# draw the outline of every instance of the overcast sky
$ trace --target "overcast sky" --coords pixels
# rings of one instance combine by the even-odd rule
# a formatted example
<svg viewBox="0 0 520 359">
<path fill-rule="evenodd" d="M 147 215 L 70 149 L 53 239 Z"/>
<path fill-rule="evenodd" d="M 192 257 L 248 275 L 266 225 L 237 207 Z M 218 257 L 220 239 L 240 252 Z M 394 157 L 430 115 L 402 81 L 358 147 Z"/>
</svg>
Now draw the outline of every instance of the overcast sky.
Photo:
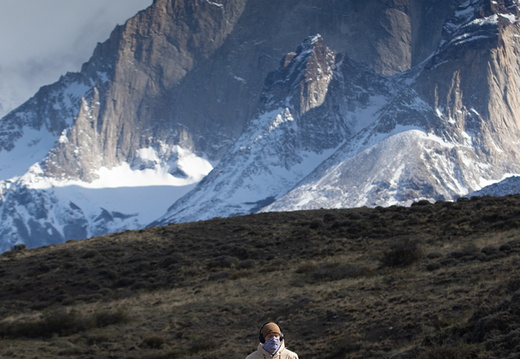
<svg viewBox="0 0 520 359">
<path fill-rule="evenodd" d="M 105 41 L 117 24 L 123 24 L 126 20 L 151 4 L 154 0 L 0 0 L 0 117 L 29 99 L 42 86 L 57 81 L 61 75 L 69 71 L 79 71 L 82 64 L 89 59 L 97 43 Z"/>
</svg>

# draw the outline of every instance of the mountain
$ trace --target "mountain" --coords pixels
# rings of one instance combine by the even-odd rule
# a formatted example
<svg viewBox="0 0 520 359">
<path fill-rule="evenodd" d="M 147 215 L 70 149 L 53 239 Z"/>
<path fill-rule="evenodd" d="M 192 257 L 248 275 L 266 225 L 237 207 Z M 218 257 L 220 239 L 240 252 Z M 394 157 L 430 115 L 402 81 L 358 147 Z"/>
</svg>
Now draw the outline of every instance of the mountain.
<svg viewBox="0 0 520 359">
<path fill-rule="evenodd" d="M 471 193 L 467 197 L 476 196 L 502 196 L 511 195 L 515 194 L 520 193 L 520 176 L 511 176 L 499 182 L 488 185 L 477 191 Z"/>
<path fill-rule="evenodd" d="M 382 76 L 348 59 L 348 53 L 337 56 L 335 63 L 322 62 L 316 74 L 326 74 L 327 82 L 312 92 L 316 99 L 298 90 L 319 80 L 320 76 L 300 77 L 298 86 L 291 83 L 291 73 L 313 73 L 308 68 L 319 63 L 317 54 L 324 51 L 318 46 L 302 52 L 316 55 L 308 57 L 306 71 L 298 71 L 301 47 L 286 69 L 287 55 L 278 71 L 268 78 L 263 97 L 281 99 L 274 107 L 271 99 L 229 153 L 209 176 L 193 191 L 172 206 L 161 223 L 173 221 L 189 221 L 221 215 L 254 212 L 262 205 L 262 211 L 282 211 L 307 209 L 409 204 L 418 199 L 439 200 L 452 199 L 481 188 L 485 182 L 497 181 L 509 172 L 518 173 L 519 167 L 515 150 L 519 132 L 515 119 L 518 109 L 516 97 L 509 94 L 518 88 L 516 45 L 513 39 L 519 34 L 516 22 L 519 8 L 475 1 L 463 3 L 444 24 L 439 49 L 427 59 L 409 70 L 390 76 Z M 282 95 L 272 95 L 269 86 L 270 78 L 276 78 L 288 88 Z M 303 114 L 297 107 L 299 103 L 314 101 L 317 108 Z M 298 166 L 303 167 L 309 174 L 298 172 Z M 320 126 L 317 130 L 306 123 Z M 286 172 L 293 176 L 288 182 Z M 261 134 L 253 131 L 264 128 Z"/>
<path fill-rule="evenodd" d="M 505 1 L 330 1 L 306 0 L 262 1 L 156 0 L 153 5 L 115 29 L 107 41 L 99 45 L 79 73 L 68 73 L 56 83 L 42 88 L 33 98 L 3 118 L 0 136 L 0 227 L 1 251 L 21 242 L 36 246 L 157 224 L 267 211 L 284 211 L 298 209 L 408 204 L 420 199 L 453 199 L 520 171 L 516 155 L 518 99 L 518 5 Z"/>
</svg>

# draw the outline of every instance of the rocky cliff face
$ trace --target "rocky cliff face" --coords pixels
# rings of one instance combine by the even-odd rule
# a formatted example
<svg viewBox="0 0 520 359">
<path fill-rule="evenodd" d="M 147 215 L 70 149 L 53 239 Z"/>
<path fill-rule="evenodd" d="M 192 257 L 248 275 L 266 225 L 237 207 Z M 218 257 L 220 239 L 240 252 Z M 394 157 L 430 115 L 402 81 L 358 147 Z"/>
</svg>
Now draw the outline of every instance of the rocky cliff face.
<svg viewBox="0 0 520 359">
<path fill-rule="evenodd" d="M 47 174 L 92 180 L 99 164 L 110 167 L 133 160 L 138 149 L 160 143 L 179 144 L 217 160 L 240 134 L 244 124 L 253 114 L 267 74 L 275 68 L 281 56 L 308 35 L 320 33 L 335 51 L 348 53 L 354 60 L 365 63 L 377 73 L 391 74 L 408 69 L 431 53 L 440 34 L 440 24 L 453 5 L 450 1 L 427 2 L 419 6 L 412 1 L 378 2 L 324 2 L 315 0 L 272 2 L 266 1 L 234 1 L 218 2 L 198 0 L 160 0 L 122 26 L 116 28 L 109 39 L 95 50 L 92 59 L 84 65 L 81 74 L 71 74 L 58 83 L 39 92 L 31 103 L 28 111 L 34 120 L 21 118 L 20 109 L 4 121 L 18 124 L 23 123 L 39 129 L 43 120 L 54 135 L 66 130 L 65 136 L 74 136 L 54 149 L 44 168 Z M 94 155 L 77 152 L 84 140 L 76 136 L 84 130 L 74 130 L 75 118 L 84 116 L 85 105 L 91 108 L 97 107 L 95 115 L 90 114 L 91 128 L 88 141 Z M 67 86 L 74 87 L 75 97 L 65 104 L 60 97 Z M 8 133 L 3 148 L 8 150 L 16 137 Z M 66 107 L 69 113 L 57 113 Z M 425 21 L 426 14 L 436 15 Z M 70 155 L 76 152 L 73 162 Z"/>
<path fill-rule="evenodd" d="M 174 96 L 175 89 L 191 71 L 220 48 L 243 10 L 243 1 L 227 1 L 221 5 L 206 1 L 156 1 L 152 7 L 131 19 L 123 26 L 116 28 L 107 42 L 98 46 L 91 61 L 84 66 L 83 73 L 97 73 L 100 66 L 107 67 L 106 82 L 96 83 L 79 107 L 77 119 L 66 135 L 68 141 L 61 141 L 46 161 L 44 171 L 68 177 L 78 176 L 82 179 L 93 180 L 92 174 L 101 166 L 112 167 L 124 162 L 132 163 L 138 150 L 149 146 L 158 147 L 159 143 L 172 146 L 179 145 L 189 148 L 197 148 L 194 138 L 198 137 L 197 128 L 188 119 L 180 123 L 172 123 L 167 113 L 160 111 L 164 106 L 168 106 Z M 191 124 L 190 131 L 185 132 L 186 123 Z"/>
<path fill-rule="evenodd" d="M 480 188 L 484 180 L 496 180 L 509 173 L 516 173 L 518 169 L 518 160 L 517 147 L 519 131 L 518 114 L 520 109 L 517 95 L 520 83 L 518 67 L 518 6 L 511 2 L 477 2 L 467 3 L 458 10 L 459 15 L 446 24 L 443 41 L 440 51 L 429 61 L 419 78 L 415 87 L 418 91 L 435 110 L 440 126 L 437 132 L 445 138 L 457 143 L 462 172 L 470 175 L 465 180 L 467 188 L 474 189 Z M 472 168 L 463 166 L 466 158 L 471 161 L 480 163 L 482 169 L 476 178 L 471 178 Z"/>
<path fill-rule="evenodd" d="M 198 218 L 209 218 L 225 213 L 240 214 L 254 212 L 272 202 L 310 172 L 318 162 L 323 161 L 337 145 L 346 138 L 349 129 L 340 119 L 323 117 L 316 122 L 316 111 L 325 101 L 336 65 L 335 53 L 325 45 L 321 36 L 317 35 L 307 38 L 295 51 L 284 56 L 278 69 L 267 76 L 258 111 L 243 133 L 224 157 L 218 167 L 203 180 L 203 184 L 179 201 L 169 209 L 169 214 L 158 222 L 170 221 L 170 219 L 189 221 Z"/>
<path fill-rule="evenodd" d="M 392 78 L 396 95 L 389 103 L 382 106 L 372 128 L 349 140 L 332 156 L 293 190 L 264 210 L 278 210 L 316 208 L 323 206 L 347 207 L 369 205 L 408 204 L 419 198 L 434 200 L 452 199 L 471 192 L 520 170 L 516 149 L 518 141 L 518 110 L 516 98 L 510 97 L 512 93 L 518 93 L 518 66 L 517 57 L 518 5 L 501 2 L 472 1 L 463 3 L 445 24 L 439 49 L 431 58 L 407 72 Z"/>
<path fill-rule="evenodd" d="M 88 74 L 92 85 L 90 92 L 98 91 L 98 101 L 92 102 L 94 98 L 91 93 L 86 100 L 89 107 L 99 107 L 92 124 L 94 132 L 89 134 L 90 145 L 95 147 L 93 153 L 102 157 L 94 159 L 90 154 L 76 155 L 75 161 L 70 161 L 70 156 L 83 142 L 83 138 L 72 139 L 56 148 L 45 169 L 48 173 L 80 177 L 91 181 L 93 172 L 101 165 L 111 167 L 123 162 L 132 162 L 140 148 L 164 143 L 183 146 L 217 161 L 240 134 L 245 122 L 252 117 L 266 75 L 275 68 L 279 58 L 308 35 L 320 33 L 337 52 L 347 52 L 355 60 L 365 63 L 379 73 L 390 74 L 409 69 L 415 63 L 422 61 L 433 49 L 431 39 L 439 37 L 441 16 L 447 13 L 437 1 L 418 6 L 412 1 L 398 1 L 389 4 L 381 3 L 303 1 L 295 3 L 287 1 L 274 4 L 268 1 L 231 1 L 221 2 L 187 0 L 181 1 L 161 0 L 114 31 L 110 39 L 97 48 L 91 61 L 85 65 L 82 73 Z M 442 15 L 426 21 L 420 18 L 425 12 Z M 68 168 L 72 162 L 84 169 Z M 429 33 L 425 28 L 436 29 Z M 446 2 L 448 10 L 451 2 Z M 361 34 L 371 34 L 367 38 Z"/>
<path fill-rule="evenodd" d="M 325 128 L 344 129 L 333 131 L 326 137 L 335 138 L 333 134 L 341 134 L 336 145 L 341 144 L 328 159 L 318 165 L 306 176 L 298 177 L 298 183 L 285 194 L 280 190 L 269 192 L 270 204 L 261 210 L 268 211 L 293 210 L 326 207 L 345 207 L 408 204 L 420 198 L 432 200 L 451 199 L 482 187 L 486 183 L 519 171 L 515 150 L 517 139 L 515 99 L 508 99 L 508 93 L 517 91 L 517 62 L 515 56 L 518 6 L 475 1 L 463 3 L 443 25 L 439 47 L 430 58 L 407 71 L 388 77 L 378 75 L 373 66 L 356 64 L 346 53 L 339 55 L 323 101 L 310 114 L 312 124 Z M 203 183 L 198 187 L 199 198 L 213 198 L 212 208 L 221 208 L 220 213 L 226 213 L 225 206 L 231 201 L 230 190 L 219 193 L 227 186 L 212 187 L 211 183 Z M 205 214 L 190 211 L 200 200 L 185 200 L 174 205 L 165 220 L 192 220 Z M 246 178 L 253 184 L 255 179 L 245 171 L 237 170 L 238 164 L 247 162 L 242 157 L 221 163 L 216 172 L 222 178 Z M 292 114 L 294 96 L 276 91 L 274 96 L 268 92 L 277 86 L 269 86 L 271 77 L 291 78 L 292 73 L 283 68 L 268 77 L 267 97 L 286 98 L 286 102 L 276 103 Z M 321 147 L 315 143 L 326 144 L 327 140 L 313 141 L 317 133 L 304 131 L 305 115 L 291 122 L 297 138 L 305 138 L 313 150 L 336 147 Z M 303 153 L 303 149 L 290 145 L 290 149 L 276 150 L 277 163 L 282 163 Z M 254 148 L 255 139 L 240 141 L 242 148 Z M 275 170 L 271 175 L 274 183 L 284 182 Z M 289 52 L 281 62 L 286 65 L 296 55 Z M 294 143 L 271 136 L 273 143 Z M 244 188 L 236 183 L 225 183 L 231 188 Z M 215 182 L 223 182 L 217 177 L 208 177 Z M 511 124 L 504 126 L 504 119 L 511 119 Z M 248 213 L 243 207 L 238 213 Z M 256 180 L 267 177 L 259 174 Z M 240 208 L 240 203 L 235 203 L 234 208 Z M 270 142 L 264 134 L 263 141 Z"/>
<path fill-rule="evenodd" d="M 78 187 L 95 183 L 103 171 L 124 167 L 136 173 L 159 173 L 171 183 L 192 186 L 215 165 L 219 165 L 190 193 L 175 203 L 159 223 L 270 210 L 405 203 L 421 198 L 447 199 L 466 194 L 519 169 L 516 151 L 518 128 L 518 4 L 509 1 L 459 0 L 324 1 L 318 0 L 248 1 L 156 0 L 153 5 L 113 31 L 110 39 L 98 46 L 79 74 L 66 74 L 59 82 L 41 89 L 32 99 L 4 119 L 0 137 L 0 161 L 28 147 L 16 164 L 1 161 L 0 214 L 5 248 L 18 241 L 36 241 L 46 232 L 45 242 L 144 226 L 128 208 L 108 210 L 95 202 L 87 207 L 59 189 L 73 179 Z M 204 170 L 193 170 L 193 163 L 203 164 Z"/>
</svg>

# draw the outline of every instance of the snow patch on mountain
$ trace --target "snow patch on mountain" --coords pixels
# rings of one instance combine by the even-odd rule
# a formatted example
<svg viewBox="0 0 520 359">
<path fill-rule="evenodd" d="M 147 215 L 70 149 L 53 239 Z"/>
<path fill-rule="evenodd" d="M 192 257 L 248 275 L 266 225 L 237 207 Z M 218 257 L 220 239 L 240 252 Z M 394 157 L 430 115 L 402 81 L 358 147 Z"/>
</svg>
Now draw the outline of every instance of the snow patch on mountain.
<svg viewBox="0 0 520 359">
<path fill-rule="evenodd" d="M 22 106 L 2 119 L 2 127 L 0 131 L 0 179 L 9 179 L 23 175 L 31 165 L 40 161 L 50 152 L 57 142 L 62 141 L 65 137 L 67 130 L 74 122 L 78 105 L 91 88 L 90 83 L 95 80 L 80 80 L 74 73 L 63 77 L 62 82 L 40 90 L 40 94 L 46 92 L 47 98 L 43 105 L 37 95 Z"/>
<path fill-rule="evenodd" d="M 167 214 L 153 224 L 164 223 L 173 220 L 183 222 L 212 218 L 218 216 L 226 216 L 253 213 L 280 197 L 307 175 L 320 163 L 333 153 L 336 148 L 311 151 L 303 148 L 304 144 L 297 142 L 301 128 L 289 108 L 282 108 L 262 114 L 256 118 L 220 163 L 196 188 L 170 207 Z"/>
<path fill-rule="evenodd" d="M 176 165 L 181 169 L 182 177 L 173 175 L 174 170 L 169 163 L 162 161 L 160 152 L 151 148 L 144 148 L 138 151 L 138 157 L 144 161 L 153 162 L 155 166 L 142 169 L 132 167 L 126 163 L 110 169 L 103 167 L 96 172 L 97 179 L 91 182 L 58 179 L 46 176 L 39 163 L 34 164 L 23 176 L 0 182 L 0 215 L 4 224 L 11 221 L 11 226 L 4 226 L 1 234 L 0 252 L 22 240 L 30 246 L 55 243 L 51 242 L 32 243 L 31 238 L 39 231 L 50 240 L 60 243 L 68 239 L 81 239 L 122 230 L 142 228 L 147 224 L 164 214 L 171 204 L 194 188 L 197 182 L 207 175 L 213 167 L 211 163 L 188 150 L 175 146 L 174 150 L 177 154 Z"/>
<path fill-rule="evenodd" d="M 21 129 L 22 135 L 15 143 L 14 148 L 10 151 L 4 150 L 0 150 L 0 178 L 11 178 L 23 175 L 35 162 L 38 162 L 55 146 L 56 136 L 45 130 L 38 130 L 27 126 Z"/>
<path fill-rule="evenodd" d="M 427 193 L 426 189 L 441 181 L 455 193 L 467 193 L 467 189 L 458 179 L 456 165 L 442 154 L 453 149 L 453 144 L 446 142 L 441 138 L 416 127 L 398 126 L 391 133 L 374 136 L 347 143 L 291 191 L 275 202 L 261 210 L 266 212 L 275 211 L 302 210 L 320 208 L 338 208 L 382 205 L 387 206 L 395 204 L 408 205 L 418 199 L 414 194 Z M 430 170 L 423 164 L 433 162 L 437 164 L 431 175 L 418 177 L 418 173 Z M 432 183 L 423 182 L 419 177 L 432 178 Z M 447 197 L 451 194 L 444 191 Z M 423 156 L 434 157 L 427 159 Z"/>
<path fill-rule="evenodd" d="M 150 147 L 138 150 L 138 155 L 142 160 L 151 161 L 155 164 L 154 168 L 132 169 L 128 163 L 109 169 L 102 166 L 95 174 L 97 179 L 91 182 L 87 182 L 76 180 L 63 180 L 41 176 L 43 173 L 39 165 L 35 165 L 23 178 L 25 185 L 30 188 L 44 190 L 52 189 L 60 201 L 72 201 L 82 208 L 90 208 L 89 213 L 93 213 L 103 208 L 130 214 L 136 214 L 140 224 L 146 224 L 164 213 L 168 205 L 191 189 L 212 170 L 213 166 L 209 161 L 196 155 L 189 150 L 174 146 L 178 155 L 177 166 L 183 173 L 183 177 L 177 177 L 171 174 L 172 168 L 161 160 L 159 152 Z M 117 188 L 120 193 L 113 198 L 103 194 Z M 148 202 L 143 200 L 149 198 L 158 199 Z M 154 192 L 157 196 L 149 197 Z M 146 202 L 150 205 L 144 209 Z M 163 195 L 158 195 L 162 190 Z"/>
<path fill-rule="evenodd" d="M 498 32 L 498 27 L 499 19 L 503 18 L 512 24 L 518 21 L 517 16 L 512 13 L 482 13 L 482 0 L 469 0 L 461 4 L 451 20 L 444 25 L 444 39 L 441 43 L 442 47 L 457 45 L 461 45 L 468 42 L 484 39 L 496 39 Z"/>
</svg>

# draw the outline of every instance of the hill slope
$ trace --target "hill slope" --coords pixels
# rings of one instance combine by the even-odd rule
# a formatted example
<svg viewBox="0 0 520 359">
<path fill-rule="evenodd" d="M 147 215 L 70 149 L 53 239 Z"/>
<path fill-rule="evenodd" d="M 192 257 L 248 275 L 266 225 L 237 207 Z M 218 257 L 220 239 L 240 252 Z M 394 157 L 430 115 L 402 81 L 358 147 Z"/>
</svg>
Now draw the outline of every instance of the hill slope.
<svg viewBox="0 0 520 359">
<path fill-rule="evenodd" d="M 514 358 L 519 355 L 520 291 L 520 196 L 478 197 L 451 202 L 418 202 L 410 207 L 366 208 L 259 214 L 131 231 L 30 250 L 19 247 L 0 255 L 0 357 L 45 358 L 211 358 L 220 357 L 243 358 L 257 346 L 256 329 L 266 320 L 277 320 L 285 332 L 288 347 L 299 353 L 301 358 Z"/>
</svg>

